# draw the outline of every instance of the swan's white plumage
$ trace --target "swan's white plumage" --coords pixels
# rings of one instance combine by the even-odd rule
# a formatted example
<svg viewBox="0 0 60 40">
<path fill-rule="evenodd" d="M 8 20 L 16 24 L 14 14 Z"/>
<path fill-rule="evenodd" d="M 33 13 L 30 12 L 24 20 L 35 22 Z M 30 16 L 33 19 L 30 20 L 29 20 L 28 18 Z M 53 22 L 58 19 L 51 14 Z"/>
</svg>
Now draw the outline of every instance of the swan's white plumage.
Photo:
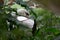
<svg viewBox="0 0 60 40">
<path fill-rule="evenodd" d="M 17 19 L 18 21 L 22 23 L 24 25 L 25 25 L 29 28 L 33 28 L 34 22 L 34 20 L 30 19 L 27 18 L 22 16 L 18 16 Z M 21 21 L 22 21 L 23 22 L 21 22 Z"/>
<path fill-rule="evenodd" d="M 27 19 L 29 20 L 23 21 L 23 24 L 27 26 L 29 28 L 33 28 L 34 22 L 32 19 Z"/>
<path fill-rule="evenodd" d="M 23 21 L 28 19 L 27 18 L 22 16 L 17 16 L 17 20 L 19 21 Z"/>
<path fill-rule="evenodd" d="M 34 22 L 34 20 L 27 18 L 27 17 L 26 13 L 30 14 L 29 13 L 26 9 L 18 9 L 17 12 L 18 15 L 15 15 L 17 13 L 13 12 L 11 14 L 14 18 L 16 16 L 17 22 L 16 20 L 17 24 L 21 24 L 24 25 L 29 28 L 33 28 Z M 17 16 L 20 15 L 22 16 Z"/>
</svg>

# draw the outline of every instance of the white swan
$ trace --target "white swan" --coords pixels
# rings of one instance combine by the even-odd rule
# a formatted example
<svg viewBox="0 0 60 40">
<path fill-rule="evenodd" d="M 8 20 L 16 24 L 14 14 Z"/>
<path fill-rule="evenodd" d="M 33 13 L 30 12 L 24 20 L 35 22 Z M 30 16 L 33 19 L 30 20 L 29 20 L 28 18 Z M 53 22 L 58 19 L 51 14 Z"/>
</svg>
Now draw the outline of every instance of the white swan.
<svg viewBox="0 0 60 40">
<path fill-rule="evenodd" d="M 17 16 L 17 19 L 21 25 L 21 23 L 24 25 L 29 28 L 33 28 L 34 22 L 34 20 L 26 18 L 26 17 L 21 16 Z"/>
</svg>

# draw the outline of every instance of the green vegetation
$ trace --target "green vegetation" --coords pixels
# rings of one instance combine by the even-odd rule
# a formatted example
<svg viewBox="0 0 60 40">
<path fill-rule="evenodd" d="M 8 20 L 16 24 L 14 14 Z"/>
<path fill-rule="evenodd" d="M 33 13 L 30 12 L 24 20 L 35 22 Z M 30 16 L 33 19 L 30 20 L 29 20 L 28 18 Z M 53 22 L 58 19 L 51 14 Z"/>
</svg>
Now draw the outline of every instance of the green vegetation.
<svg viewBox="0 0 60 40">
<path fill-rule="evenodd" d="M 35 15 L 31 12 L 30 16 L 31 15 L 31 18 L 37 18 L 35 19 L 37 23 L 36 25 L 38 25 L 36 27 L 35 35 L 34 36 L 32 35 L 32 31 L 27 29 L 27 28 L 26 29 L 24 29 L 24 26 L 22 30 L 21 28 L 17 28 L 10 31 L 7 30 L 8 26 L 7 27 L 6 18 L 7 18 L 7 14 L 6 11 L 11 11 L 10 9 L 7 8 L 6 10 L 5 8 L 2 8 L 2 11 L 0 12 L 0 40 L 53 40 L 55 37 L 60 36 L 60 30 L 59 30 L 60 28 L 59 27 L 60 27 L 59 23 L 60 24 L 60 17 L 55 15 L 54 13 L 46 9 L 43 9 L 43 8 L 35 8 L 35 9 L 32 9 L 34 13 L 35 12 Z M 24 30 L 26 30 L 25 32 Z M 11 10 L 14 11 L 14 10 Z M 3 12 L 2 12 L 3 11 Z M 18 27 L 18 26 L 17 26 Z M 22 27 L 22 26 L 21 26 Z"/>
</svg>

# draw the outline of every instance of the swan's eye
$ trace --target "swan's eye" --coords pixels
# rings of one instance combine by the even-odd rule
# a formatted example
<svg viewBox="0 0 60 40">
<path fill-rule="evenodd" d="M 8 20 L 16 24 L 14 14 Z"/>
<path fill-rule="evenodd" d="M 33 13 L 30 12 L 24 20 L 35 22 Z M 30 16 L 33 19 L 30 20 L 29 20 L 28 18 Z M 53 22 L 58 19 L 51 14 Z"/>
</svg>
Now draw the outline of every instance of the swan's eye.
<svg viewBox="0 0 60 40">
<path fill-rule="evenodd" d="M 27 12 L 26 15 L 29 15 Z"/>
<path fill-rule="evenodd" d="M 25 12 L 27 16 L 28 15 L 29 17 L 29 13 Z"/>
</svg>

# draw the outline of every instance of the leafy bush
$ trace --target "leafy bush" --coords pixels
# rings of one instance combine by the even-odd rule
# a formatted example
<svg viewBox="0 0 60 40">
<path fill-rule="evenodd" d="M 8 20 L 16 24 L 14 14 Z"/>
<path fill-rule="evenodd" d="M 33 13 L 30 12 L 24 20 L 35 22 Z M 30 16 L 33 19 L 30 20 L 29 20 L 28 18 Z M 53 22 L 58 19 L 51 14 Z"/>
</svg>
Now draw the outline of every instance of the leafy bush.
<svg viewBox="0 0 60 40">
<path fill-rule="evenodd" d="M 27 29 L 27 28 L 26 31 L 24 31 L 25 30 L 23 26 L 23 30 L 21 28 L 17 28 L 10 31 L 7 30 L 8 27 L 6 23 L 6 17 L 7 17 L 6 11 L 8 11 L 8 10 L 11 11 L 10 9 L 5 9 L 5 8 L 3 9 L 4 12 L 2 12 L 0 13 L 0 17 L 1 19 L 0 19 L 0 40 L 53 40 L 56 37 L 60 35 L 60 32 L 59 32 L 60 30 L 59 30 L 60 29 L 58 26 L 59 26 L 60 23 L 60 17 L 55 15 L 54 13 L 52 13 L 52 12 L 46 9 L 43 9 L 43 8 L 35 8 L 35 9 L 32 9 L 34 13 L 35 12 L 35 15 L 31 12 L 30 16 L 31 15 L 31 18 L 35 18 L 36 21 L 38 23 L 36 24 L 37 26 L 36 27 L 35 35 L 34 36 L 32 35 L 32 31 Z M 17 27 L 19 27 L 17 26 Z M 13 11 L 13 10 L 12 10 Z"/>
</svg>

